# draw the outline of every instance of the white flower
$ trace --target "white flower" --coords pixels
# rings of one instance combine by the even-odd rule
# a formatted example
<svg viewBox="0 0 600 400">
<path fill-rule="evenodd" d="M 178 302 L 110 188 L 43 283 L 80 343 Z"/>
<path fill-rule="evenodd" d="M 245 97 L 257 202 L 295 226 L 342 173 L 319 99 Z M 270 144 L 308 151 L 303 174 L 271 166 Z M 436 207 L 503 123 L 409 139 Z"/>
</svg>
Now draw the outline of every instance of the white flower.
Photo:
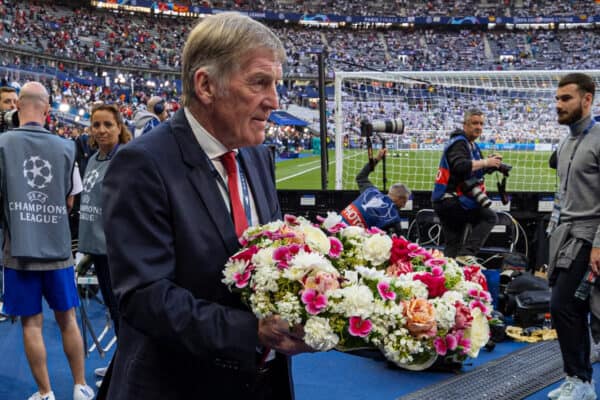
<svg viewBox="0 0 600 400">
<path fill-rule="evenodd" d="M 358 274 L 356 271 L 350 270 L 345 270 L 344 273 L 344 277 L 350 284 L 354 284 L 358 283 Z"/>
<path fill-rule="evenodd" d="M 323 222 L 322 224 L 325 229 L 329 229 L 336 225 L 342 223 L 342 217 L 338 214 L 335 212 L 327 212 L 327 216 Z"/>
<path fill-rule="evenodd" d="M 337 276 L 339 275 L 338 270 L 334 268 L 330 261 L 321 254 L 314 252 L 309 253 L 301 251 L 293 257 L 290 261 L 290 268 L 294 268 L 294 267 L 303 269 L 305 273 L 314 272 L 320 271 L 329 273 Z"/>
<path fill-rule="evenodd" d="M 465 331 L 465 337 L 471 340 L 471 346 L 468 355 L 473 358 L 477 357 L 480 350 L 489 340 L 490 334 L 489 324 L 486 317 L 479 308 L 471 309 L 471 314 L 473 317 L 471 327 Z"/>
<path fill-rule="evenodd" d="M 435 319 L 437 323 L 438 328 L 449 330 L 455 325 L 456 309 L 454 302 L 450 302 L 448 299 L 440 298 L 435 298 L 430 300 L 434 307 L 435 311 Z"/>
<path fill-rule="evenodd" d="M 304 342 L 317 351 L 327 351 L 335 347 L 339 343 L 339 338 L 332 330 L 327 319 L 320 317 L 310 317 L 304 326 Z"/>
<path fill-rule="evenodd" d="M 347 238 L 357 238 L 361 237 L 364 233 L 365 232 L 363 228 L 356 226 L 348 226 L 341 231 L 341 236 Z"/>
<path fill-rule="evenodd" d="M 237 282 L 234 278 L 234 274 L 243 274 L 248 266 L 248 261 L 240 260 L 231 260 L 226 263 L 223 273 L 224 277 L 222 280 L 223 283 L 229 286 L 233 285 Z"/>
<path fill-rule="evenodd" d="M 370 280 L 374 280 L 378 281 L 386 279 L 386 276 L 384 271 L 382 270 L 378 270 L 374 268 L 370 268 L 360 265 L 356 265 L 355 269 L 359 274 L 365 278 Z"/>
<path fill-rule="evenodd" d="M 412 280 L 414 273 L 410 273 L 408 274 L 404 274 L 397 277 L 391 283 L 397 288 L 402 288 L 401 293 L 404 297 L 404 299 L 409 299 L 413 297 L 427 299 L 429 294 L 427 286 L 421 281 L 417 280 Z"/>
<path fill-rule="evenodd" d="M 257 318 L 261 319 L 269 316 L 273 314 L 274 306 L 271 302 L 270 298 L 266 292 L 254 292 L 250 297 L 250 304 L 253 311 Z"/>
<path fill-rule="evenodd" d="M 252 263 L 258 268 L 265 266 L 270 266 L 275 265 L 275 261 L 273 259 L 273 254 L 275 249 L 273 247 L 264 248 L 259 250 L 252 258 Z"/>
<path fill-rule="evenodd" d="M 301 281 L 308 272 L 303 266 L 295 265 L 293 265 L 288 268 L 282 271 L 282 277 L 291 281 Z"/>
<path fill-rule="evenodd" d="M 450 291 L 446 291 L 442 296 L 442 299 L 447 302 L 453 305 L 454 304 L 458 301 L 463 302 L 464 298 L 464 297 L 460 292 L 453 290 L 448 290 Z"/>
<path fill-rule="evenodd" d="M 390 258 L 390 253 L 392 245 L 392 240 L 389 236 L 381 234 L 375 234 L 365 240 L 362 249 L 364 258 L 369 261 L 375 266 L 380 265 L 386 261 Z"/>
<path fill-rule="evenodd" d="M 369 317 L 372 311 L 374 298 L 371 290 L 366 286 L 358 284 L 346 287 L 335 292 L 341 292 L 342 297 L 340 302 L 337 306 L 346 317 L 359 316 L 364 319 Z"/>
<path fill-rule="evenodd" d="M 278 269 L 272 265 L 264 266 L 255 270 L 253 277 L 254 290 L 258 291 L 277 292 L 278 290 L 278 286 L 277 281 L 280 277 L 280 273 Z"/>
<path fill-rule="evenodd" d="M 464 295 L 468 293 L 472 289 L 480 291 L 484 289 L 477 283 L 469 281 L 462 281 L 454 287 L 454 290 L 458 291 Z"/>
<path fill-rule="evenodd" d="M 300 225 L 299 229 L 305 236 L 305 240 L 308 245 L 313 249 L 323 254 L 328 254 L 330 250 L 330 243 L 329 239 L 325 233 L 320 229 L 308 224 L 304 225 Z"/>
<path fill-rule="evenodd" d="M 301 316 L 303 308 L 299 300 L 297 295 L 289 292 L 286 292 L 282 299 L 278 301 L 277 305 L 278 313 L 281 318 L 285 320 L 291 325 L 301 324 L 302 320 Z"/>
</svg>

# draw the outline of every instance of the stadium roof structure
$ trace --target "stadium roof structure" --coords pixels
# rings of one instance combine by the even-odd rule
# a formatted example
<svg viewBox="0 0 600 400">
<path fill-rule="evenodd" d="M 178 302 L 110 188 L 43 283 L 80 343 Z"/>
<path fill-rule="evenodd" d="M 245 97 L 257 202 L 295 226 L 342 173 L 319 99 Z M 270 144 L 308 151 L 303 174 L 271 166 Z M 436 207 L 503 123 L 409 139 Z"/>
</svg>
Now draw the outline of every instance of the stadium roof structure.
<svg viewBox="0 0 600 400">
<path fill-rule="evenodd" d="M 285 111 L 277 110 L 279 111 L 272 111 L 268 119 L 272 122 L 278 125 L 291 126 L 299 126 L 304 127 L 308 125 L 308 122 L 294 116 Z"/>
</svg>

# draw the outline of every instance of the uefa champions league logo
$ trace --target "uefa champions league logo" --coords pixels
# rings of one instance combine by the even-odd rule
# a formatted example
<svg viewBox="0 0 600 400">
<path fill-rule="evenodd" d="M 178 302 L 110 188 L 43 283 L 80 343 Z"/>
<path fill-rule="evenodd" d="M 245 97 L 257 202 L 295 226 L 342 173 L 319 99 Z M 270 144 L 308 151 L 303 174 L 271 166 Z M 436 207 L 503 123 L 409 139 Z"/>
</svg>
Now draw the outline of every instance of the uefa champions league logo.
<svg viewBox="0 0 600 400">
<path fill-rule="evenodd" d="M 49 161 L 43 159 L 38 156 L 31 156 L 23 162 L 23 171 L 27 184 L 34 189 L 42 189 L 48 186 L 51 182 L 53 178 L 52 171 L 52 167 Z"/>
<path fill-rule="evenodd" d="M 97 170 L 93 170 L 88 174 L 86 174 L 86 176 L 83 182 L 83 191 L 87 193 L 88 192 L 90 192 L 97 182 L 99 177 L 99 174 Z"/>
</svg>

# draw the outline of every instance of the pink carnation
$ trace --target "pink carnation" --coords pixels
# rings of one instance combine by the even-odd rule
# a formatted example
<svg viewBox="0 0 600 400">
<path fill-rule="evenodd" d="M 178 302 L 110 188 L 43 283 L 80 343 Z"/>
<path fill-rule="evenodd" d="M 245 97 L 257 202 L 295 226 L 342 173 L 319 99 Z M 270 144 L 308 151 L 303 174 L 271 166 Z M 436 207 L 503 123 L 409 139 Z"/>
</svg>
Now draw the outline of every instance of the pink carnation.
<svg viewBox="0 0 600 400">
<path fill-rule="evenodd" d="M 395 300 L 396 296 L 396 294 L 392 289 L 391 291 L 389 282 L 384 281 L 380 281 L 377 285 L 377 288 L 380 295 L 384 300 Z"/>
<path fill-rule="evenodd" d="M 360 317 L 354 316 L 349 319 L 349 331 L 352 336 L 364 337 L 368 336 L 372 328 L 372 322 L 368 320 L 364 320 Z"/>
<path fill-rule="evenodd" d="M 327 305 L 327 300 L 326 296 L 319 293 L 315 290 L 311 289 L 307 289 L 303 291 L 301 298 L 302 302 L 305 304 L 305 308 L 308 313 L 312 315 L 316 315 L 320 313 Z"/>
<path fill-rule="evenodd" d="M 454 351 L 458 346 L 458 339 L 455 335 L 449 334 L 444 338 L 440 337 L 435 338 L 433 343 L 437 354 L 442 356 L 446 355 L 448 351 Z"/>
<path fill-rule="evenodd" d="M 329 256 L 333 258 L 339 258 L 343 250 L 343 245 L 341 241 L 335 237 L 329 237 L 330 247 Z"/>
<path fill-rule="evenodd" d="M 239 288 L 243 288 L 247 286 L 251 276 L 251 273 L 252 269 L 250 268 L 246 268 L 243 273 L 236 272 L 233 274 L 233 278 L 235 282 L 236 287 Z"/>
</svg>

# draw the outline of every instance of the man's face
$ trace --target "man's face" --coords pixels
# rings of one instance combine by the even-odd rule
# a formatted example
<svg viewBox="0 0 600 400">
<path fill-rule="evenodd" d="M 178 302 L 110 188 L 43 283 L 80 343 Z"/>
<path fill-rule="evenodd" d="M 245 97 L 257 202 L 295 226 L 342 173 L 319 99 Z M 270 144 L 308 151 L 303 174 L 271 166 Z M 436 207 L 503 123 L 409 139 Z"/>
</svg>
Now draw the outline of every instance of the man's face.
<svg viewBox="0 0 600 400">
<path fill-rule="evenodd" d="M 398 197 L 392 198 L 392 200 L 398 209 L 402 209 L 406 204 L 408 200 L 408 197 L 404 196 L 400 196 L 402 197 Z"/>
<path fill-rule="evenodd" d="M 483 128 L 484 123 L 484 119 L 482 115 L 472 115 L 463 123 L 463 128 L 466 134 L 467 139 L 472 142 L 481 136 Z"/>
<path fill-rule="evenodd" d="M 217 91 L 212 107 L 211 124 L 214 130 L 213 135 L 229 149 L 260 144 L 264 141 L 267 120 L 272 110 L 278 108 L 278 97 L 276 91 L 276 84 L 282 77 L 282 67 L 280 62 L 276 60 L 272 52 L 264 49 L 249 52 L 243 57 L 238 71 L 233 72 L 228 82 L 224 88 L 224 93 Z"/>
<path fill-rule="evenodd" d="M 582 96 L 576 84 L 569 84 L 557 89 L 556 96 L 556 108 L 558 120 L 558 123 L 564 125 L 570 125 L 578 121 L 583 117 L 584 109 L 587 108 L 588 100 L 591 105 L 591 93 L 587 93 Z"/>
<path fill-rule="evenodd" d="M 0 94 L 0 111 L 4 111 L 13 110 L 17 108 L 17 101 L 18 97 L 16 93 L 17 92 L 4 92 Z"/>
</svg>

